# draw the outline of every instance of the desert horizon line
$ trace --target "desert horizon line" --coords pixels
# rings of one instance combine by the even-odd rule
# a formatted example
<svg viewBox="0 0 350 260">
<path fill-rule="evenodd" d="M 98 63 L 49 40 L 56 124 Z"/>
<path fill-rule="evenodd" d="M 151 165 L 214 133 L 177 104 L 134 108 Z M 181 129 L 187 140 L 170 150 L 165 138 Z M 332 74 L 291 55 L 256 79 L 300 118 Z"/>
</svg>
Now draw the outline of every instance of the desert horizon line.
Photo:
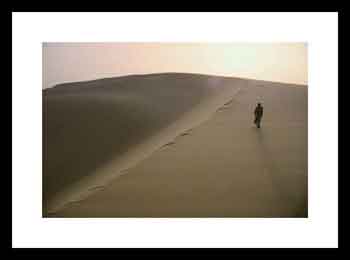
<svg viewBox="0 0 350 260">
<path fill-rule="evenodd" d="M 143 76 L 170 75 L 176 74 L 189 75 L 205 76 L 212 77 L 217 77 L 233 79 L 251 80 L 264 82 L 268 83 L 272 83 L 288 85 L 293 85 L 306 87 L 309 85 L 307 84 L 295 83 L 287 82 L 275 81 L 260 79 L 235 76 L 219 75 L 213 74 L 197 73 L 191 72 L 169 71 L 167 72 L 163 72 L 143 73 L 128 74 L 116 76 L 108 77 L 104 77 L 91 79 L 75 81 L 69 81 L 55 84 L 49 87 L 45 88 L 41 90 L 51 89 L 62 85 L 78 83 L 92 82 L 102 80 L 113 79 L 129 77 Z"/>
</svg>

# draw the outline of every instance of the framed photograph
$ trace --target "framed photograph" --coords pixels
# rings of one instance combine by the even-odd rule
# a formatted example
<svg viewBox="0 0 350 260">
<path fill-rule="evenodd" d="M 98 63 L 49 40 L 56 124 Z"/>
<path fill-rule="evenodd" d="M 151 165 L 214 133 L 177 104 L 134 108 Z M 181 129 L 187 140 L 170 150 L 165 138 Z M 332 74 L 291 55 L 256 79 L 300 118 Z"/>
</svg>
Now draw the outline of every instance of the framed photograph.
<svg viewBox="0 0 350 260">
<path fill-rule="evenodd" d="M 338 248 L 338 16 L 337 12 L 321 13 L 27 13 L 13 12 L 12 16 L 13 104 L 13 128 L 12 217 L 13 247 L 155 248 Z"/>
</svg>

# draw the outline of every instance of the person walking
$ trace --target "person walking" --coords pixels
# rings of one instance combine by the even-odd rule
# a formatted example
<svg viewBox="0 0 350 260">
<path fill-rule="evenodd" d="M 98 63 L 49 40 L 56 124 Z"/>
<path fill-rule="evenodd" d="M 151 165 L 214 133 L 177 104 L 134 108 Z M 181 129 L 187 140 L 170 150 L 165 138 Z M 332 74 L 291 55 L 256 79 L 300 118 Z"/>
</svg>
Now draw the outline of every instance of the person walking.
<svg viewBox="0 0 350 260">
<path fill-rule="evenodd" d="M 257 128 L 260 128 L 260 125 L 263 114 L 263 108 L 260 103 L 258 103 L 254 111 L 255 117 L 254 123 L 256 124 Z"/>
</svg>

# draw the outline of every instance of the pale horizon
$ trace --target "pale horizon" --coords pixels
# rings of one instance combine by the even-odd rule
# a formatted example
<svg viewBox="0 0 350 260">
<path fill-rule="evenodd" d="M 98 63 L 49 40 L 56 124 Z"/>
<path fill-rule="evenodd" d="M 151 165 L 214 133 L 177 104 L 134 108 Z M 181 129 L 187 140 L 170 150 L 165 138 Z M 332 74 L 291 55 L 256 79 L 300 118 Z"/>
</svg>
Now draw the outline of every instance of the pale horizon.
<svg viewBox="0 0 350 260">
<path fill-rule="evenodd" d="M 308 85 L 307 56 L 307 43 L 167 43 L 43 43 L 43 89 L 52 87 L 61 83 L 81 81 L 138 74 L 169 73 L 173 72 L 180 73 L 193 73 L 253 79 L 286 83 Z"/>
</svg>

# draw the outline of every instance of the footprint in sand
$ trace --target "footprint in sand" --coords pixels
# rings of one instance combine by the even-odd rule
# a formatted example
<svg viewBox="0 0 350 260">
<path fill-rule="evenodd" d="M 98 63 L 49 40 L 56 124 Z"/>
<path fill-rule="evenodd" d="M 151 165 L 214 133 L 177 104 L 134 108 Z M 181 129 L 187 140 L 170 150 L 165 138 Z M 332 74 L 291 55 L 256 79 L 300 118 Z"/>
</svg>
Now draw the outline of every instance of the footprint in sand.
<svg viewBox="0 0 350 260">
<path fill-rule="evenodd" d="M 221 112 L 230 108 L 232 106 L 224 106 L 218 109 L 217 108 L 217 112 Z"/>
<path fill-rule="evenodd" d="M 160 148 L 164 148 L 168 146 L 174 145 L 176 143 L 173 141 L 170 142 L 165 144 Z"/>
<path fill-rule="evenodd" d="M 230 100 L 230 101 L 224 104 L 225 107 L 230 106 L 230 105 L 233 101 L 234 100 Z"/>
<path fill-rule="evenodd" d="M 89 191 L 100 190 L 104 188 L 104 186 L 100 185 L 102 186 L 98 186 L 92 187 L 88 189 Z"/>
<path fill-rule="evenodd" d="M 83 199 L 78 199 L 80 200 L 73 200 L 68 202 L 67 204 L 74 204 L 79 203 L 83 201 Z"/>
</svg>

